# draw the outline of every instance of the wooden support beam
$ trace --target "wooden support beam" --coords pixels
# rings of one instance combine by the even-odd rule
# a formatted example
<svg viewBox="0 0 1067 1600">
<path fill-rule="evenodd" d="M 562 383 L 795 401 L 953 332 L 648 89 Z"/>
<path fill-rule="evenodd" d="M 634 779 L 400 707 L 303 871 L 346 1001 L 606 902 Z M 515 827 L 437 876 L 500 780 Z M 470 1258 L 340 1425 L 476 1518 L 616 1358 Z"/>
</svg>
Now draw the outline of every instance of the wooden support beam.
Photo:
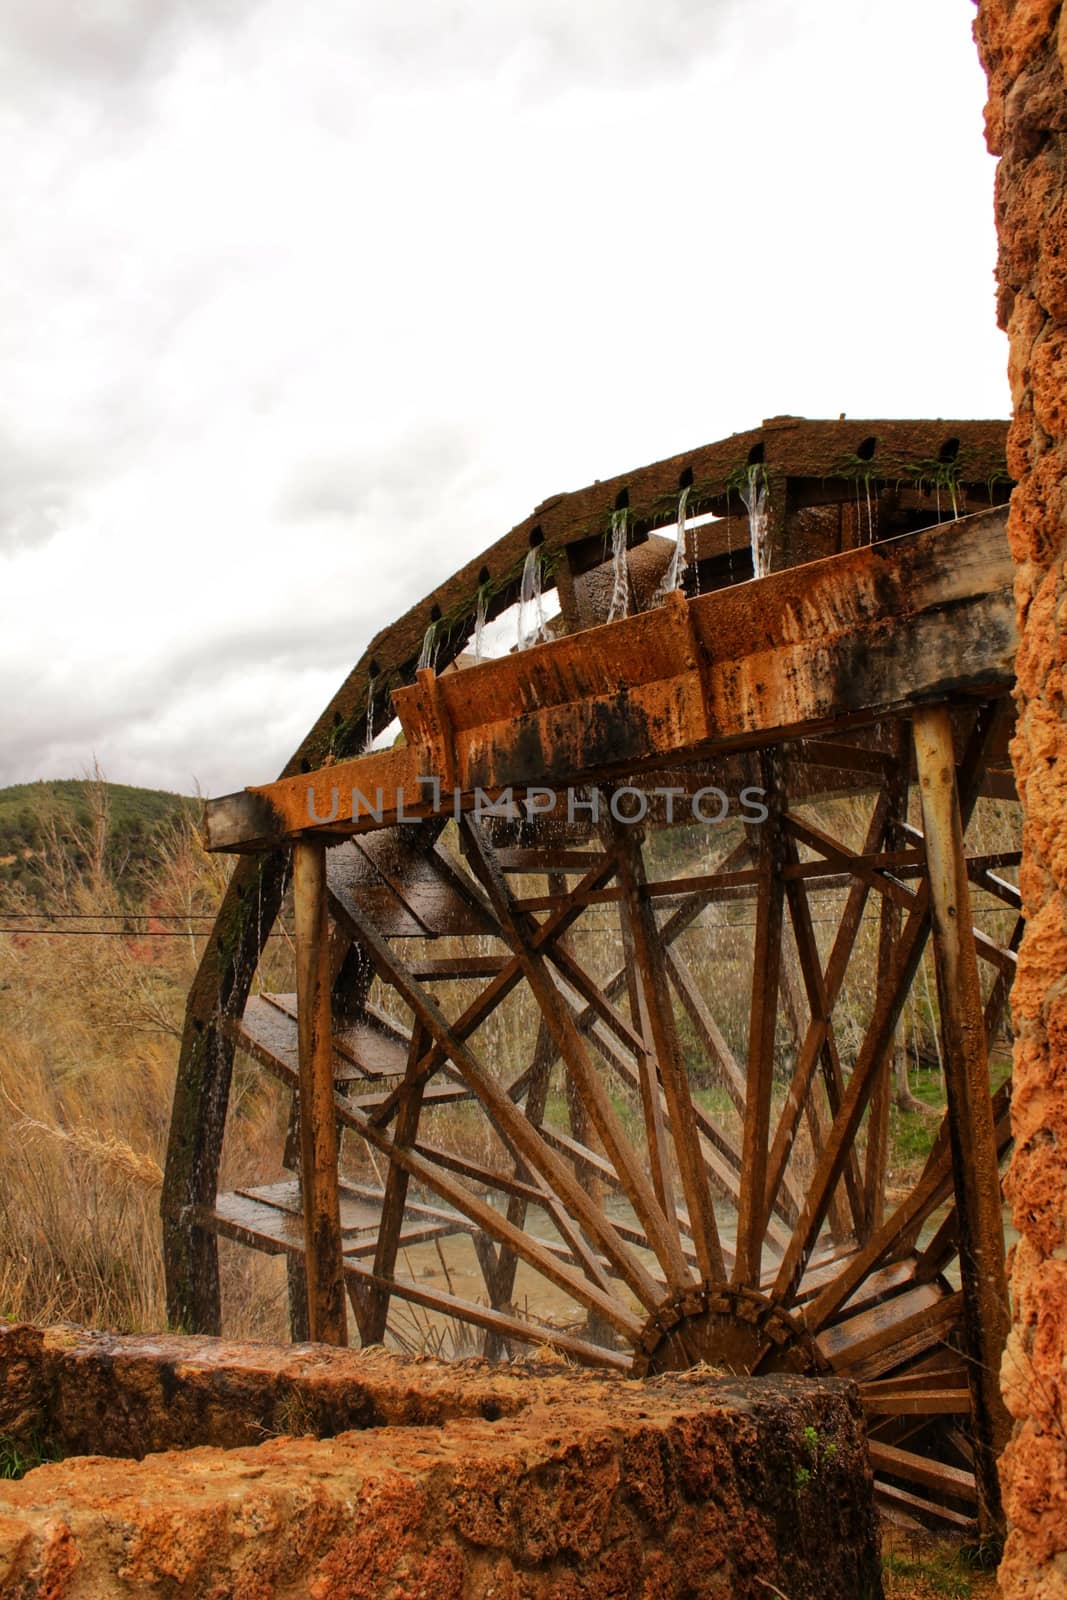
<svg viewBox="0 0 1067 1600">
<path fill-rule="evenodd" d="M 616 822 L 611 826 L 621 881 L 625 891 L 626 923 L 634 957 L 637 998 L 645 1036 L 651 1043 L 669 1113 L 680 1179 L 701 1274 L 705 1281 L 723 1281 L 725 1268 L 707 1173 L 702 1156 L 689 1084 L 671 1002 L 663 950 L 652 906 L 645 892 L 645 872 L 637 829 Z M 657 1099 L 653 1074 L 652 1097 Z"/>
<path fill-rule="evenodd" d="M 347 1322 L 338 1193 L 338 1138 L 334 1102 L 330 951 L 326 890 L 325 847 L 321 842 L 299 840 L 293 846 L 293 895 L 298 1006 L 301 1181 L 304 1216 L 309 1338 L 342 1347 L 347 1343 Z"/>
<path fill-rule="evenodd" d="M 762 1279 L 762 1257 L 767 1217 L 767 1180 L 775 1042 L 782 949 L 784 898 L 780 776 L 776 755 L 761 757 L 761 778 L 770 812 L 760 831 L 758 867 L 760 878 L 753 957 L 745 1115 L 734 1281 L 754 1285 Z"/>
<path fill-rule="evenodd" d="M 684 627 L 671 605 L 442 678 L 429 699 L 424 684 L 396 691 L 394 699 L 408 730 L 407 746 L 344 762 L 207 804 L 207 832 L 210 849 L 255 849 L 319 826 L 334 836 L 383 825 L 406 817 L 440 815 L 440 787 L 459 792 L 461 809 L 475 806 L 478 788 L 493 796 L 535 785 L 597 782 L 652 767 L 686 752 L 725 752 L 873 721 L 944 694 L 947 684 L 962 691 L 1004 692 L 1010 685 L 1017 642 L 1010 553 L 1004 537 L 1005 513 L 999 510 L 772 575 L 761 582 L 761 605 L 754 607 L 743 585 L 685 602 Z M 812 634 L 808 618 L 832 618 L 832 625 Z"/>
<path fill-rule="evenodd" d="M 387 1175 L 373 1269 L 378 1284 L 369 1284 L 364 1298 L 360 1329 L 363 1345 L 379 1344 L 384 1340 L 389 1312 L 389 1292 L 380 1286 L 393 1278 L 403 1222 L 409 1179 L 408 1169 L 392 1162 Z M 416 1141 L 425 1085 L 417 1076 L 417 1070 L 428 1036 L 424 1027 L 417 1021 L 411 1039 L 395 1134 L 396 1145 L 406 1149 L 412 1147 Z"/>
<path fill-rule="evenodd" d="M 999 1367 L 1010 1319 L 1005 1267 L 1001 1193 L 996 1138 L 991 1109 L 984 1021 L 955 767 L 951 720 L 946 707 L 929 707 L 915 714 L 914 740 L 926 846 L 939 997 L 940 1022 L 959 1223 L 960 1270 L 967 1311 L 965 1326 L 970 1351 L 980 1528 L 990 1536 L 1001 1528 L 1003 1519 L 996 1462 L 1011 1429 L 999 1386 Z"/>
<path fill-rule="evenodd" d="M 613 1106 L 609 1094 L 588 1053 L 587 1047 L 547 968 L 544 955 L 528 923 L 513 911 L 512 898 L 503 874 L 496 869 L 489 846 L 474 823 L 465 818 L 466 834 L 501 926 L 568 1069 L 573 1076 L 601 1142 L 612 1161 L 666 1277 L 678 1289 L 692 1282 L 675 1228 L 662 1211 L 651 1184 Z M 632 1280 L 637 1263 L 627 1259 L 621 1271 L 643 1300 L 647 1291 Z M 595 1238 L 598 1233 L 608 1256 L 613 1254 L 603 1243 L 609 1226 L 603 1216 L 589 1230 Z M 588 1198 L 579 1184 L 580 1218 L 589 1227 Z"/>
<path fill-rule="evenodd" d="M 610 1222 L 593 1203 L 568 1166 L 554 1152 L 511 1099 L 503 1086 L 488 1072 L 430 996 L 411 977 L 407 969 L 357 907 L 350 907 L 345 913 L 380 974 L 387 979 L 435 1039 L 436 1045 L 453 1061 L 466 1083 L 470 1086 L 513 1151 L 543 1177 L 599 1246 L 638 1298 L 651 1307 L 659 1297 L 656 1285 L 644 1266 L 619 1237 Z M 396 1149 L 393 1159 L 401 1159 L 402 1153 Z M 553 995 L 559 999 L 549 979 Z"/>
<path fill-rule="evenodd" d="M 888 1160 L 890 1112 L 898 1031 L 894 1030 L 877 1070 L 868 1118 L 864 1176 L 863 1238 L 869 1238 L 884 1219 L 886 1175 Z M 888 774 L 886 788 L 889 804 L 886 822 L 887 843 L 892 839 L 895 826 L 906 822 L 910 757 L 906 726 L 899 722 L 891 729 L 897 757 Z M 889 981 L 895 948 L 900 936 L 902 921 L 901 907 L 888 895 L 881 900 L 876 984 L 881 988 Z"/>
</svg>

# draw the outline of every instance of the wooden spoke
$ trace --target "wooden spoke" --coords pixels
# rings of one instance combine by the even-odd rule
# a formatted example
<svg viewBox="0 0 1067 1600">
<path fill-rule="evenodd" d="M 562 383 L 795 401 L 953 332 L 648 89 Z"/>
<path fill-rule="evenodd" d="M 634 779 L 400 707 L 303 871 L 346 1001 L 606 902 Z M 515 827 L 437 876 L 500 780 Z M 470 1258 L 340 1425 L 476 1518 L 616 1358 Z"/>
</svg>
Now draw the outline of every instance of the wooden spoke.
<svg viewBox="0 0 1067 1600">
<path fill-rule="evenodd" d="M 299 1018 L 299 1083 L 300 1165 L 305 1231 L 305 1265 L 308 1301 L 308 1328 L 312 1340 L 343 1346 L 347 1343 L 347 1319 L 342 1271 L 338 1184 L 338 1131 L 333 1111 L 334 1081 L 330 959 L 324 845 L 300 840 L 293 846 L 293 893 Z"/>
<path fill-rule="evenodd" d="M 888 1159 L 890 1106 L 896 1039 L 895 1032 L 877 1069 L 869 1114 L 864 1175 L 862 1233 L 865 1239 L 882 1223 L 884 1212 L 884 1193 Z M 892 730 L 897 758 L 887 784 L 889 809 L 886 821 L 887 838 L 891 839 L 895 828 L 906 821 L 908 796 L 909 754 L 902 726 L 898 725 Z M 888 894 L 881 900 L 876 982 L 881 989 L 889 980 L 895 947 L 901 932 L 901 906 Z"/>
<path fill-rule="evenodd" d="M 632 1367 L 632 1357 L 559 1331 L 546 1324 L 522 1319 L 443 1292 L 400 1280 L 386 1280 L 351 1261 L 345 1261 L 346 1275 L 382 1295 L 400 1298 L 483 1328 L 500 1339 L 556 1349 L 563 1355 L 587 1365 L 606 1368 L 625 1373 Z"/>
<path fill-rule="evenodd" d="M 516 918 L 505 879 L 495 868 L 489 849 L 475 825 L 466 822 L 467 837 L 484 873 L 483 879 L 505 934 L 525 972 L 526 979 L 553 1034 L 556 1046 L 577 1086 L 602 1143 L 618 1171 L 627 1194 L 669 1281 L 680 1287 L 691 1279 L 681 1249 L 676 1227 L 665 1217 L 585 1046 L 585 1042 L 549 974 L 540 947 L 535 948 L 530 929 Z M 627 1273 L 623 1275 L 643 1300 L 652 1283 L 629 1255 L 624 1258 L 631 1274 L 643 1281 L 640 1291 Z M 615 1233 L 601 1216 L 598 1232 L 605 1238 Z M 583 1190 L 582 1209 L 593 1210 L 586 1205 Z"/>
<path fill-rule="evenodd" d="M 797 1057 L 792 1080 L 780 1114 L 769 1158 L 767 1193 L 769 1202 L 777 1194 L 791 1153 L 803 1106 L 807 1102 L 830 1022 L 830 1018 L 846 975 L 849 960 L 859 931 L 868 893 L 868 885 L 861 880 L 851 885 L 822 982 L 822 998 L 817 1010 L 813 1008 L 811 1021 Z M 889 799 L 883 792 L 876 803 L 867 834 L 867 844 L 874 848 L 884 831 Z M 838 1096 L 838 1104 L 831 1103 L 831 1114 L 837 1117 L 840 1101 Z"/>
<path fill-rule="evenodd" d="M 701 1274 L 705 1280 L 722 1280 L 726 1274 L 713 1203 L 701 1150 L 688 1081 L 670 1001 L 666 969 L 654 915 L 646 892 L 645 870 L 635 830 L 615 822 L 612 833 L 628 912 L 625 920 L 637 976 L 637 996 L 644 1034 L 652 1046 L 670 1116 L 675 1152 Z M 668 1189 L 661 1203 L 671 1205 Z M 655 1110 L 650 1125 L 656 1122 Z"/>
<path fill-rule="evenodd" d="M 377 1282 L 369 1285 L 363 1304 L 361 1333 L 364 1344 L 379 1344 L 384 1338 L 388 1316 L 389 1294 L 380 1285 L 392 1279 L 404 1216 L 409 1177 L 407 1168 L 394 1162 L 389 1166 L 374 1260 L 374 1275 Z M 413 1030 L 395 1135 L 397 1146 L 410 1149 L 415 1143 L 425 1087 L 416 1075 L 427 1036 L 425 1028 L 418 1022 Z"/>
<path fill-rule="evenodd" d="M 655 1304 L 657 1287 L 645 1269 L 624 1244 L 602 1212 L 592 1202 L 569 1168 L 563 1164 L 493 1076 L 485 1071 L 463 1039 L 455 1032 L 430 996 L 416 982 L 356 906 L 346 912 L 368 956 L 392 984 L 472 1088 L 516 1153 L 551 1183 L 557 1193 L 566 1200 L 591 1237 L 595 1238 L 625 1282 L 645 1304 Z"/>
<path fill-rule="evenodd" d="M 763 786 L 771 798 L 771 811 L 760 832 L 759 849 L 760 882 L 755 935 L 740 1198 L 738 1208 L 734 1280 L 745 1283 L 761 1282 L 763 1248 L 769 1209 L 766 1204 L 772 1085 L 780 970 L 784 895 L 781 821 L 775 796 L 779 788 L 773 766 L 765 759 L 762 772 Z"/>
<path fill-rule="evenodd" d="M 956 1182 L 961 1279 L 968 1306 L 967 1330 L 972 1358 L 976 1465 L 980 1523 L 991 1528 L 1001 1521 L 996 1459 L 1011 1429 L 999 1386 L 999 1363 L 1010 1320 L 1005 1267 L 997 1144 L 988 1091 L 988 1061 L 959 803 L 956 788 L 951 719 L 946 708 L 936 707 L 920 711 L 915 721 L 915 750 L 927 848 L 950 1138 Z"/>
</svg>

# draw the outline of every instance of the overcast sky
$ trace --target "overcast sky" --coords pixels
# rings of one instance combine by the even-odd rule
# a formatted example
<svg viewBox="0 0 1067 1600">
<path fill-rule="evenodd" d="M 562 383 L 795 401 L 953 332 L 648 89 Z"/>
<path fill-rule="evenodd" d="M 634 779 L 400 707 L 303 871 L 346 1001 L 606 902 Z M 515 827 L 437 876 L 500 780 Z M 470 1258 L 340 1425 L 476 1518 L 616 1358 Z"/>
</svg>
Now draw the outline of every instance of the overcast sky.
<svg viewBox="0 0 1067 1600">
<path fill-rule="evenodd" d="M 790 412 L 811 416 L 1007 416 L 1006 343 L 994 325 L 992 167 L 981 137 L 984 84 L 971 38 L 972 0 L 305 0 L 7 0 L 0 23 L 0 295 L 0 678 L 4 721 L 0 783 L 80 775 L 97 757 L 112 780 L 216 793 L 272 779 L 376 630 L 547 497 Z"/>
</svg>

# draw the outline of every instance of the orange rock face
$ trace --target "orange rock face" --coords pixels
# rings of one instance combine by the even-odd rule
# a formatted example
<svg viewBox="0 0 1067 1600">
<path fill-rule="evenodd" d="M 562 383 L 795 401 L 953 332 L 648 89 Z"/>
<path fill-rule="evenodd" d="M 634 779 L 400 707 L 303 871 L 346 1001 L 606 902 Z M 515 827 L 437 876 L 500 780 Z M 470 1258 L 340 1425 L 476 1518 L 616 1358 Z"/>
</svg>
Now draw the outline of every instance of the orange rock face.
<svg viewBox="0 0 1067 1600">
<path fill-rule="evenodd" d="M 1021 644 L 1018 661 L 1018 729 L 1012 753 L 1026 814 L 1021 885 L 1028 921 L 1012 998 L 1017 1034 L 1013 1123 L 1017 1143 L 1007 1186 L 1021 1240 L 1011 1265 L 1015 1324 L 1003 1359 L 1002 1385 L 1017 1426 L 1001 1467 L 1010 1530 L 1000 1580 L 1005 1600 L 1047 1600 L 1067 1596 L 1067 688 L 1064 675 L 1067 658 L 1067 12 L 1057 0 L 981 0 L 975 33 L 988 78 L 987 135 L 990 149 L 1000 157 L 997 180 L 999 314 L 1010 340 L 1009 372 L 1014 408 L 1008 459 L 1018 483 L 1011 502 L 1009 533 L 1016 562 Z"/>
<path fill-rule="evenodd" d="M 45 1465 L 0 1488 L 0 1596 L 60 1600 L 155 1596 L 175 1600 L 477 1600 L 761 1600 L 776 1590 L 795 1600 L 876 1600 L 882 1591 L 863 1423 L 856 1390 L 844 1382 L 786 1378 L 735 1380 L 688 1373 L 643 1384 L 576 1369 L 441 1363 L 311 1346 L 283 1349 L 172 1337 L 136 1339 L 17 1329 L 0 1332 L 0 1416 L 60 1447 L 96 1420 L 102 1445 L 115 1451 L 127 1419 L 141 1444 L 164 1438 L 192 1446 L 131 1460 L 96 1453 Z M 225 1450 L 195 1440 L 275 1427 L 286 1404 L 328 1427 L 356 1395 L 363 1423 L 329 1437 L 278 1437 Z"/>
</svg>

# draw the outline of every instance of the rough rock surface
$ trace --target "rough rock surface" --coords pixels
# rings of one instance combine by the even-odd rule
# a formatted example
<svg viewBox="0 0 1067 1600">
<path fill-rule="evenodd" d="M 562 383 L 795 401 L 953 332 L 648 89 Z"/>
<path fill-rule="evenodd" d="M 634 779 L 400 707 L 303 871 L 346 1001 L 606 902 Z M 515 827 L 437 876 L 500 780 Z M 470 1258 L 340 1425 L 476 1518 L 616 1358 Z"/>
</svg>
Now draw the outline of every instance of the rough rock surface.
<svg viewBox="0 0 1067 1600">
<path fill-rule="evenodd" d="M 986 138 L 1000 159 L 997 180 L 999 317 L 1010 338 L 1009 370 L 1015 411 L 1008 444 L 1009 469 L 1018 482 L 1010 503 L 1009 534 L 1016 559 L 1021 644 L 1018 660 L 1018 729 L 1012 754 L 1026 814 L 1021 884 L 1028 921 L 1012 997 L 1016 1031 L 1013 1121 L 1016 1146 L 1007 1186 L 1020 1239 L 1011 1264 L 1015 1323 L 1004 1357 L 1001 1384 L 1017 1425 L 1002 1462 L 1002 1479 L 1010 1530 L 999 1582 L 1007 1600 L 1047 1600 L 1067 1596 L 1067 681 L 1067 134 L 1067 12 L 1057 0 L 981 0 L 975 31 L 989 83 Z"/>
<path fill-rule="evenodd" d="M 0 1433 L 29 1456 L 60 1457 L 81 1454 L 140 1457 L 149 1453 L 205 1445 L 227 1448 L 257 1444 L 280 1434 L 332 1435 L 347 1430 L 389 1426 L 436 1426 L 455 1418 L 480 1416 L 492 1421 L 521 1410 L 526 1403 L 521 1384 L 498 1377 L 494 1368 L 477 1364 L 418 1364 L 414 1369 L 381 1352 L 339 1350 L 314 1344 L 280 1346 L 171 1335 L 123 1336 L 63 1326 L 0 1325 Z"/>
<path fill-rule="evenodd" d="M 270 1385 L 328 1419 L 346 1390 L 359 1395 L 363 1428 L 322 1439 L 282 1437 L 234 1449 L 200 1447 L 147 1455 L 142 1461 L 85 1455 L 37 1468 L 20 1481 L 0 1485 L 0 1598 L 94 1600 L 96 1596 L 271 1600 L 475 1600 L 763 1600 L 777 1590 L 795 1600 L 875 1600 L 882 1592 L 862 1415 L 853 1386 L 837 1380 L 714 1378 L 699 1372 L 642 1383 L 559 1366 L 455 1365 L 307 1346 L 282 1350 L 208 1340 L 103 1338 L 51 1330 L 36 1347 L 49 1380 L 37 1383 L 34 1341 L 21 1329 L 0 1354 L 0 1379 L 7 1417 L 29 1427 L 36 1406 L 61 1399 L 69 1438 L 81 1440 L 94 1421 L 109 1449 L 118 1445 L 125 1416 L 141 1441 L 219 1431 L 228 1392 L 244 1428 L 267 1408 Z"/>
</svg>

